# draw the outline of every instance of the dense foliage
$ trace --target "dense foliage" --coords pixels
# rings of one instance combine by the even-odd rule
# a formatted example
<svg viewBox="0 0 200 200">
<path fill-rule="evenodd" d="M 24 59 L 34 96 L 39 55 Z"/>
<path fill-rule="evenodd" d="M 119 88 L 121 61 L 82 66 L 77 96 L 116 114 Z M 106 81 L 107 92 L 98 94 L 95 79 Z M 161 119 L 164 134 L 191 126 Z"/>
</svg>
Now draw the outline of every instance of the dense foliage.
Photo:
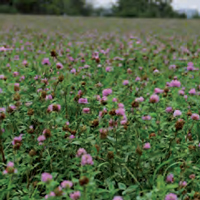
<svg viewBox="0 0 200 200">
<path fill-rule="evenodd" d="M 179 14 L 174 11 L 171 5 L 172 1 L 173 0 L 159 0 L 155 1 L 151 0 L 125 0 L 118 0 L 118 4 L 113 8 L 115 16 L 116 15 L 122 17 L 152 17 L 167 18 L 180 17 L 184 18 L 186 16 L 183 14 Z"/>
<path fill-rule="evenodd" d="M 200 96 L 199 69 L 199 38 L 195 29 L 198 22 L 174 21 L 161 21 L 155 20 L 139 21 L 112 19 L 106 21 L 98 19 L 65 18 L 19 17 L 13 18 L 7 17 L 4 21 L 1 16 L 1 24 L 3 28 L 0 33 L 1 44 L 0 49 L 0 59 L 1 63 L 0 74 L 0 199 L 4 200 L 51 199 L 94 200 L 123 200 L 155 200 L 200 199 L 200 169 L 199 101 Z M 179 34 L 184 24 L 189 32 Z M 165 30 L 161 30 L 163 23 L 169 28 Z M 120 27 L 123 32 L 117 32 Z"/>
<path fill-rule="evenodd" d="M 0 2 L 0 13 L 15 13 L 20 12 L 18 13 L 33 14 L 50 14 L 61 15 L 65 14 L 70 15 L 80 15 L 84 16 L 97 15 L 105 15 L 123 17 L 158 17 L 167 18 L 165 17 L 172 18 L 183 18 L 187 17 L 183 14 L 179 14 L 174 11 L 171 6 L 172 1 L 167 0 L 148 1 L 150 0 L 120 0 L 114 5 L 112 9 L 108 10 L 103 8 L 93 8 L 94 4 L 93 1 L 79 0 L 4 0 Z"/>
</svg>

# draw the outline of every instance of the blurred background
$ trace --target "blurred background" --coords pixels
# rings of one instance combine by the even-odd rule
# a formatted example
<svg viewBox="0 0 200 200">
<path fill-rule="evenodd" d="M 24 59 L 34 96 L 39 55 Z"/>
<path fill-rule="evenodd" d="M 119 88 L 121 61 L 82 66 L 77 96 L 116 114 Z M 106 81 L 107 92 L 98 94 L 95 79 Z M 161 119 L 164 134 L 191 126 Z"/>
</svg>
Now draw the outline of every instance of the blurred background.
<svg viewBox="0 0 200 200">
<path fill-rule="evenodd" d="M 0 0 L 0 13 L 21 14 L 53 15 L 76 16 L 100 16 L 119 17 L 158 18 L 200 18 L 200 14 L 199 10 L 200 6 L 200 0 Z"/>
</svg>

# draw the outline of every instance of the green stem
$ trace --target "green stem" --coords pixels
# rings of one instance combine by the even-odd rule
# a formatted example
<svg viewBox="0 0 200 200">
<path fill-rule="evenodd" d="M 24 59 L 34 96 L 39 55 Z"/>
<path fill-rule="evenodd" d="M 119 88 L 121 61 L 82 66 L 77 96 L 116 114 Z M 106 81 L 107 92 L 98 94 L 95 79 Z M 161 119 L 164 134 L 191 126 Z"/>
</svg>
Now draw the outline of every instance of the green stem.
<svg viewBox="0 0 200 200">
<path fill-rule="evenodd" d="M 10 181 L 9 179 L 8 189 L 7 198 L 5 199 L 9 200 L 10 193 L 10 189 L 12 182 L 12 175 L 10 175 Z"/>
</svg>

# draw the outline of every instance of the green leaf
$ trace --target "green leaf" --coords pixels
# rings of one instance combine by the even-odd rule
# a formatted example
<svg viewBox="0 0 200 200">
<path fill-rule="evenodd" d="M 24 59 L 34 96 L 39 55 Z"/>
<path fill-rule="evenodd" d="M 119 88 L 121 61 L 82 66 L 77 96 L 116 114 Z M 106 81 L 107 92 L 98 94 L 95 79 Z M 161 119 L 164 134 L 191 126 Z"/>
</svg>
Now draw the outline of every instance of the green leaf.
<svg viewBox="0 0 200 200">
<path fill-rule="evenodd" d="M 125 190 L 127 188 L 125 184 L 121 183 L 118 183 L 118 186 L 120 190 Z"/>
<path fill-rule="evenodd" d="M 138 187 L 138 185 L 133 185 L 129 187 L 122 193 L 123 195 L 128 194 L 135 192 Z"/>
</svg>

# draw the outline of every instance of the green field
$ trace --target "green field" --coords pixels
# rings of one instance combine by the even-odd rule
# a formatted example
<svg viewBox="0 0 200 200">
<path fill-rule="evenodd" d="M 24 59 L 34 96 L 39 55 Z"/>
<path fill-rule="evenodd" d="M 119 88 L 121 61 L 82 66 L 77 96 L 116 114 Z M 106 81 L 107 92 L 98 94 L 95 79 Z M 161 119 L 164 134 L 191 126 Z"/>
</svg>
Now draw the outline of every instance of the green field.
<svg viewBox="0 0 200 200">
<path fill-rule="evenodd" d="M 0 15 L 0 200 L 36 200 L 40 199 L 109 200 L 200 200 L 200 126 L 199 122 L 200 106 L 200 83 L 199 78 L 200 56 L 200 37 L 198 20 L 159 19 L 139 19 L 67 17 L 16 15 Z"/>
</svg>

